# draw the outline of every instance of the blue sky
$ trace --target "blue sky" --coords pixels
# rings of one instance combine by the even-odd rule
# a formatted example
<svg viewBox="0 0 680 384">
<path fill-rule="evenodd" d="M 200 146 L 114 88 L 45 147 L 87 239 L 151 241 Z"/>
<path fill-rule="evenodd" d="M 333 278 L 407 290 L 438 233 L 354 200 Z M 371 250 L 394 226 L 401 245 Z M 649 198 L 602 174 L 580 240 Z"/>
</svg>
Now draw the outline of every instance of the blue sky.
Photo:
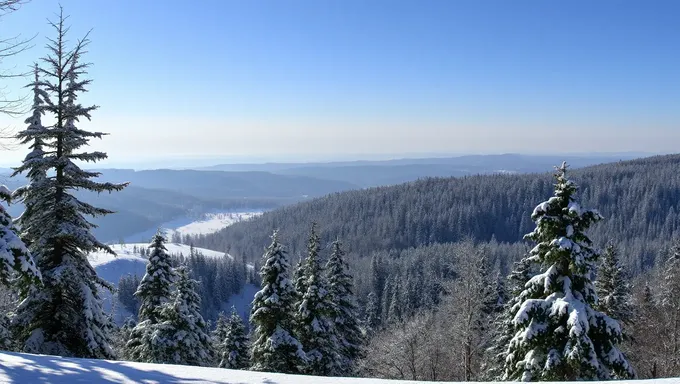
<svg viewBox="0 0 680 384">
<path fill-rule="evenodd" d="M 46 23 L 62 4 L 72 27 L 70 36 L 74 41 L 92 27 L 90 52 L 92 88 L 84 100 L 102 106 L 85 127 L 112 133 L 96 147 L 119 159 L 218 156 L 255 159 L 311 159 L 425 153 L 495 153 L 606 152 L 629 151 L 672 152 L 680 146 L 680 49 L 676 15 L 680 13 L 680 1 L 637 1 L 457 0 L 439 1 L 357 0 L 256 0 L 144 1 L 33 0 L 18 11 L 0 20 L 0 34 L 37 35 L 35 48 L 1 65 L 26 66 L 44 53 L 45 36 L 53 36 Z M 0 154 L 0 161 L 24 157 L 21 150 Z M 5 121 L 19 127 L 21 120 Z"/>
</svg>

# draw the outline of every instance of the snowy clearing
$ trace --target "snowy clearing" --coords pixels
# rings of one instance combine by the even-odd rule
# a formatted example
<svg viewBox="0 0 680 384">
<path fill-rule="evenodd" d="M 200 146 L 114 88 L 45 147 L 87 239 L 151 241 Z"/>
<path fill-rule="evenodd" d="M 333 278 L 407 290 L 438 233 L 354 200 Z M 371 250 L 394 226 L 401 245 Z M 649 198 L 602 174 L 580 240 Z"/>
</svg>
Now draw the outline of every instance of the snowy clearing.
<svg viewBox="0 0 680 384">
<path fill-rule="evenodd" d="M 146 264 L 146 259 L 139 254 L 134 252 L 135 248 L 140 249 L 145 249 L 150 245 L 147 243 L 132 243 L 128 244 L 114 244 L 110 246 L 117 256 L 104 252 L 97 252 L 89 254 L 88 259 L 93 267 L 97 268 L 103 264 L 106 264 L 114 261 L 121 260 L 141 261 Z M 169 254 L 174 255 L 182 254 L 187 257 L 190 253 L 190 245 L 175 243 L 166 243 L 165 246 Z M 193 247 L 195 251 L 209 257 L 223 257 L 227 256 L 231 258 L 232 256 L 222 252 L 197 247 Z"/>
<path fill-rule="evenodd" d="M 168 237 L 171 237 L 173 233 L 177 232 L 183 235 L 196 235 L 213 233 L 218 231 L 235 223 L 253 218 L 262 214 L 262 210 L 254 210 L 252 211 L 237 212 L 229 211 L 219 211 L 205 212 L 198 215 L 189 215 L 177 218 L 167 222 L 161 223 L 159 226 Z M 133 235 L 125 236 L 123 241 L 132 243 L 149 241 L 159 228 L 155 227 Z"/>
<path fill-rule="evenodd" d="M 229 212 L 227 213 L 223 212 L 221 213 L 205 213 L 203 219 L 172 229 L 167 229 L 166 233 L 169 238 L 173 233 L 178 233 L 182 235 L 193 235 L 208 234 L 216 232 L 235 223 L 251 219 L 262 214 L 262 212 L 241 212 L 237 213 Z"/>
<path fill-rule="evenodd" d="M 195 384 L 204 383 L 227 384 L 384 384 L 412 384 L 424 382 L 370 379 L 304 376 L 256 372 L 174 365 L 165 365 L 99 360 L 67 358 L 53 356 L 0 352 L 0 383 L 43 383 L 60 384 L 83 383 L 118 383 L 122 384 L 145 383 L 176 383 Z M 616 383 L 655 384 L 678 384 L 679 378 L 631 381 L 620 381 Z"/>
</svg>

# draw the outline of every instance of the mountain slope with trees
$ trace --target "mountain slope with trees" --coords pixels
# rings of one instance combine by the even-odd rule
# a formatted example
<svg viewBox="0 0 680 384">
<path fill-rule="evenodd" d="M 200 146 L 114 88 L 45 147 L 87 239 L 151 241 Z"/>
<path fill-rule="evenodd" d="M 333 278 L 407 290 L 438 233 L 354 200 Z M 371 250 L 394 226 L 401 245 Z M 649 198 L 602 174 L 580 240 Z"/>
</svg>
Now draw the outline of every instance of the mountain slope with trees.
<svg viewBox="0 0 680 384">
<path fill-rule="evenodd" d="M 458 178 L 431 178 L 399 185 L 336 193 L 310 201 L 264 213 L 260 218 L 231 226 L 219 232 L 193 238 L 196 245 L 212 249 L 226 249 L 251 261 L 256 260 L 272 231 L 277 228 L 293 254 L 304 252 L 309 223 L 317 222 L 322 232 L 322 242 L 327 243 L 337 238 L 343 239 L 350 257 L 368 256 L 371 252 L 385 250 L 400 250 L 432 244 L 454 242 L 470 237 L 478 241 L 520 242 L 524 234 L 534 229 L 530 216 L 536 202 L 552 193 L 553 183 L 551 173 L 520 175 L 487 175 Z M 615 240 L 622 251 L 622 263 L 637 271 L 645 270 L 653 264 L 662 244 L 668 241 L 679 226 L 680 194 L 680 155 L 667 155 L 601 165 L 575 170 L 570 174 L 581 186 L 580 197 L 584 205 L 597 207 L 606 219 L 592 227 L 592 236 L 597 243 Z"/>
</svg>

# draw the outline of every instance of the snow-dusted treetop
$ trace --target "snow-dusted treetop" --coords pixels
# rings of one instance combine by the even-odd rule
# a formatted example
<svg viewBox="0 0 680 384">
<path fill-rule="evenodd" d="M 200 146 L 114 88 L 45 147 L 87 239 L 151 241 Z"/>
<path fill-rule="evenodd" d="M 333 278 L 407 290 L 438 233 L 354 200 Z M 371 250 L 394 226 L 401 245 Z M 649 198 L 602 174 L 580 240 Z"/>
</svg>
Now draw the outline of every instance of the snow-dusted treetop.
<svg viewBox="0 0 680 384">
<path fill-rule="evenodd" d="M 634 373 L 623 354 L 616 346 L 623 339 L 619 324 L 608 316 L 592 308 L 598 303 L 594 282 L 599 253 L 585 233 L 589 226 L 603 218 L 596 210 L 582 208 L 575 199 L 578 186 L 566 177 L 567 166 L 564 162 L 557 170 L 554 196 L 537 206 L 531 214 L 537 228 L 524 238 L 538 243 L 527 256 L 527 261 L 537 266 L 540 272 L 528 281 L 515 306 L 513 322 L 516 332 L 510 343 L 507 354 L 505 379 L 529 381 L 542 380 L 589 380 L 633 377 Z"/>
</svg>

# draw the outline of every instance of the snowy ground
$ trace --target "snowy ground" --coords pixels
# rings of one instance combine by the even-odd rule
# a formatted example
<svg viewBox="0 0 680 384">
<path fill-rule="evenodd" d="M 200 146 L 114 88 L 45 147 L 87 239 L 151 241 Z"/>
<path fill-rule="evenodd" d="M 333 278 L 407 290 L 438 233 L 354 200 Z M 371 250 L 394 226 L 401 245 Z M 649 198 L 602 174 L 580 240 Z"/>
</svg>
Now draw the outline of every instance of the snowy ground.
<svg viewBox="0 0 680 384">
<path fill-rule="evenodd" d="M 140 249 L 147 248 L 150 243 L 131 243 L 129 244 L 114 244 L 110 246 L 116 254 L 115 256 L 105 252 L 96 252 L 88 255 L 88 259 L 94 268 L 96 268 L 104 264 L 120 260 L 133 260 L 147 262 L 139 253 L 134 252 L 135 248 Z M 166 243 L 165 246 L 169 254 L 174 255 L 182 254 L 186 256 L 190 255 L 190 245 L 175 243 Z M 225 253 L 198 247 L 194 247 L 194 250 L 208 257 L 232 257 Z"/>
<path fill-rule="evenodd" d="M 263 213 L 259 209 L 252 211 L 237 212 L 221 211 L 214 211 L 201 214 L 198 219 L 194 216 L 190 217 L 188 216 L 177 218 L 159 225 L 161 227 L 167 236 L 171 236 L 173 232 L 178 232 L 184 235 L 192 235 L 213 233 L 232 224 L 255 217 Z M 151 237 L 156 233 L 158 227 L 154 227 L 142 232 L 124 237 L 124 241 L 129 242 L 145 242 L 150 241 Z"/>
<path fill-rule="evenodd" d="M 120 278 L 128 274 L 144 276 L 147 260 L 138 253 L 134 253 L 135 247 L 138 249 L 147 248 L 149 244 L 145 243 L 133 243 L 131 244 L 115 244 L 110 246 L 117 255 L 112 255 L 105 252 L 98 252 L 92 253 L 87 257 L 91 264 L 96 270 L 98 275 L 105 280 L 113 284 L 117 284 Z M 183 254 L 187 257 L 190 253 L 190 245 L 171 243 L 165 245 L 170 254 L 175 255 Z M 209 257 L 232 257 L 224 253 L 202 248 L 194 247 L 195 251 L 203 254 Z"/>
<path fill-rule="evenodd" d="M 170 383 L 198 384 L 203 383 L 228 384 L 412 384 L 424 382 L 349 378 L 331 378 L 229 370 L 217 368 L 206 368 L 172 365 L 161 365 L 86 359 L 70 359 L 52 356 L 0 352 L 0 383 L 14 383 L 18 384 L 35 383 L 67 384 L 78 383 L 116 383 L 125 384 L 142 383 L 149 384 L 154 383 L 161 384 Z M 676 384 L 680 382 L 680 378 L 635 381 L 621 381 L 616 383 L 655 384 Z"/>
<path fill-rule="evenodd" d="M 229 212 L 227 213 L 224 212 L 220 213 L 208 213 L 204 214 L 202 219 L 173 229 L 167 229 L 166 233 L 169 238 L 175 232 L 185 235 L 207 234 L 216 232 L 235 223 L 251 219 L 252 218 L 261 215 L 262 212 L 241 212 L 237 213 Z"/>
</svg>

